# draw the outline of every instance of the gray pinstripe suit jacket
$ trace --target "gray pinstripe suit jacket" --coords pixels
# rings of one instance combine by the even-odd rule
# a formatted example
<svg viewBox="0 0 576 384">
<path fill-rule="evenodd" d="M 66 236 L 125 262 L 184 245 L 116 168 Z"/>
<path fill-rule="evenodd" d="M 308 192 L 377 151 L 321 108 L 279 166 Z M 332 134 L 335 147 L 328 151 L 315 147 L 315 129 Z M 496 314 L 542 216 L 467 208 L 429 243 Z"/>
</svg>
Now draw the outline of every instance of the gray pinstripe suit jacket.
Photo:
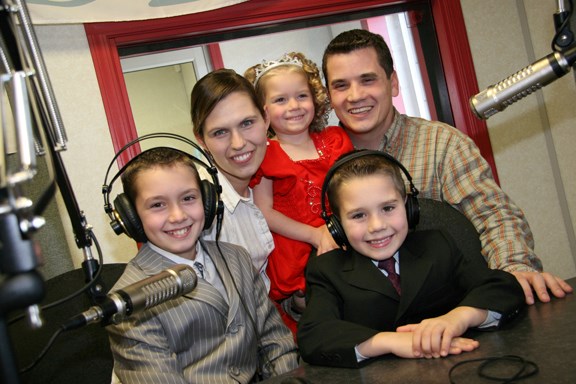
<svg viewBox="0 0 576 384">
<path fill-rule="evenodd" d="M 290 331 L 285 327 L 269 298 L 262 280 L 252 265 L 249 255 L 243 248 L 227 243 L 219 242 L 225 261 L 213 241 L 203 241 L 204 246 L 214 263 L 228 294 L 227 302 L 215 288 L 200 278 L 197 287 L 190 293 L 128 318 L 124 323 L 107 326 L 115 362 L 114 371 L 123 383 L 249 383 L 260 366 L 265 378 L 289 371 L 297 367 L 297 350 Z M 124 273 L 113 289 L 118 289 L 158 273 L 171 266 L 173 262 L 157 253 L 144 244 L 134 259 L 129 262 Z M 258 330 L 258 336 L 234 286 L 234 281 Z"/>
</svg>

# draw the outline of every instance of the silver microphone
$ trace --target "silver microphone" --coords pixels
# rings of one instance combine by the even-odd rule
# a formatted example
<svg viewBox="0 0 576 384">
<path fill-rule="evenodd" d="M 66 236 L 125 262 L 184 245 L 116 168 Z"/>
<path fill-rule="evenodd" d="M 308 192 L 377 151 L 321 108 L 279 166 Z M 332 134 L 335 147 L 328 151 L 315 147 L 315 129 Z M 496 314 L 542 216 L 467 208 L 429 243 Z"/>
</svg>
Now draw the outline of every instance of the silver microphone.
<svg viewBox="0 0 576 384">
<path fill-rule="evenodd" d="M 486 119 L 499 112 L 504 110 L 508 106 L 570 72 L 571 67 L 576 61 L 576 46 L 562 52 L 554 52 L 519 71 L 496 84 L 490 86 L 470 99 L 470 105 L 472 110 L 477 117 L 481 119 Z"/>
<path fill-rule="evenodd" d="M 86 311 L 69 319 L 63 326 L 63 330 L 70 330 L 89 324 L 101 322 L 105 325 L 112 323 L 116 324 L 123 321 L 129 316 L 141 312 L 157 305 L 191 292 L 197 286 L 197 276 L 192 267 L 182 264 L 178 264 L 155 275 L 108 294 L 107 298 L 100 304 L 92 307 Z"/>
</svg>

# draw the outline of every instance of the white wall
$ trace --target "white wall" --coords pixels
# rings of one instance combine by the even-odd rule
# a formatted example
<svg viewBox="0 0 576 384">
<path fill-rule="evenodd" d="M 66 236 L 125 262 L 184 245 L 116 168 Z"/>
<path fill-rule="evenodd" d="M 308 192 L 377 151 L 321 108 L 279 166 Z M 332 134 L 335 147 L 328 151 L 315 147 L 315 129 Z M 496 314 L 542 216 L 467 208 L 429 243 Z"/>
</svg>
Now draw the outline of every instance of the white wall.
<svg viewBox="0 0 576 384">
<path fill-rule="evenodd" d="M 312 29 L 314 33 L 309 33 L 310 29 L 307 31 L 299 30 L 282 32 L 283 39 L 282 44 L 278 44 L 274 34 L 263 36 L 258 36 L 233 40 L 226 42 L 220 43 L 222 58 L 224 63 L 231 63 L 228 66 L 240 74 L 244 74 L 245 70 L 254 65 L 259 63 L 263 60 L 272 60 L 277 59 L 288 52 L 300 52 L 315 63 L 321 69 L 323 51 L 334 35 L 339 34 L 334 31 L 343 28 L 343 30 L 355 28 L 360 28 L 359 22 L 347 22 L 331 27 L 319 27 Z M 334 125 L 338 125 L 338 120 L 334 112 L 330 112 L 328 123 Z M 255 46 L 259 47 L 258 53 L 246 55 L 246 52 L 252 52 Z"/>
<path fill-rule="evenodd" d="M 487 121 L 501 185 L 525 212 L 535 236 L 537 253 L 543 261 L 545 269 L 564 277 L 576 276 L 575 259 L 574 228 L 576 224 L 576 153 L 573 149 L 576 138 L 576 83 L 573 72 L 495 115 Z M 556 9 L 556 1 L 548 0 L 503 1 L 499 0 L 461 0 L 480 89 L 495 83 L 552 52 L 550 44 L 555 32 L 552 17 Z"/>
<path fill-rule="evenodd" d="M 566 223 L 575 226 L 576 210 L 576 155 L 571 148 L 576 141 L 576 109 L 574 105 L 576 90 L 574 79 L 571 74 L 543 89 L 543 108 L 539 111 L 539 99 L 533 95 L 487 121 L 502 186 L 525 211 L 535 234 L 537 251 L 544 262 L 546 270 L 565 278 L 576 276 L 576 269 L 572 247 L 574 234 Z M 136 248 L 133 242 L 124 236 L 118 237 L 111 230 L 104 212 L 101 191 L 105 171 L 114 154 L 109 131 L 83 27 L 78 25 L 36 26 L 38 38 L 69 138 L 69 150 L 63 153 L 63 158 L 81 209 L 85 211 L 88 222 L 92 225 L 104 251 L 105 262 L 126 262 L 134 255 Z M 529 28 L 536 59 L 550 53 L 549 43 L 553 34 L 552 15 L 555 11 L 555 1 L 525 0 L 528 20 L 521 20 L 515 1 L 487 0 L 461 0 L 479 82 L 481 88 L 493 83 L 532 62 L 525 49 L 521 26 L 524 21 Z M 75 255 L 76 265 L 83 260 L 81 253 L 77 250 L 70 230 L 68 242 Z M 246 57 L 246 63 L 239 64 L 239 71 L 254 63 L 254 57 Z M 560 175 L 553 175 L 556 161 Z M 310 57 L 318 63 L 319 57 Z M 565 204 L 561 199 L 564 194 L 566 198 Z M 281 54 L 290 47 L 283 47 Z"/>
<path fill-rule="evenodd" d="M 133 115 L 139 136 L 152 133 L 163 132 L 169 132 L 191 138 L 192 129 L 190 121 L 190 99 L 191 87 L 196 81 L 193 63 L 184 63 L 155 68 L 144 71 L 125 72 L 124 77 Z M 190 145 L 177 143 L 173 140 L 164 141 L 159 139 L 145 140 L 140 143 L 142 151 L 155 146 L 170 145 L 189 153 L 195 153 Z"/>
<path fill-rule="evenodd" d="M 246 69 L 265 60 L 278 59 L 287 52 L 297 51 L 302 53 L 320 67 L 324 48 L 331 39 L 328 28 L 323 27 L 313 29 L 314 33 L 309 33 L 305 30 L 298 30 L 290 32 L 282 32 L 283 39 L 282 44 L 278 45 L 278 40 L 274 38 L 275 34 L 233 40 L 226 42 L 220 44 L 223 62 L 226 63 L 231 63 L 230 68 L 235 70 L 238 74 L 243 74 Z M 259 46 L 258 53 L 245 54 L 252 51 L 254 46 Z"/>
<path fill-rule="evenodd" d="M 105 262 L 126 262 L 134 256 L 136 249 L 134 242 L 125 237 L 119 237 L 114 234 L 109 225 L 109 221 L 103 210 L 103 201 L 101 190 L 106 170 L 114 154 L 111 138 L 83 26 L 79 25 L 60 25 L 56 26 L 39 26 L 35 27 L 37 37 L 69 140 L 67 150 L 61 154 L 80 209 L 84 211 L 88 223 L 93 226 L 93 230 L 103 250 Z M 67 240 L 74 256 L 74 263 L 77 267 L 84 259 L 82 251 L 77 248 L 65 208 L 62 202 L 59 207 L 64 219 L 64 228 L 68 229 Z M 44 254 L 51 251 L 43 249 Z"/>
</svg>

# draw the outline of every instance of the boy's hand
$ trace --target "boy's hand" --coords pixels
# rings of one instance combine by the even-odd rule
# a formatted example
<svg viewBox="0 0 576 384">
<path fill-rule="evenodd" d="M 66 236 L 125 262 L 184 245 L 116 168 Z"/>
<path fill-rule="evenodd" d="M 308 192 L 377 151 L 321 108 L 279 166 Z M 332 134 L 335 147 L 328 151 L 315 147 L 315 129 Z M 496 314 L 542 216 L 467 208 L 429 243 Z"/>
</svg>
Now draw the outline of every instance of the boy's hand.
<svg viewBox="0 0 576 384">
<path fill-rule="evenodd" d="M 409 331 L 403 332 L 381 332 L 362 343 L 358 344 L 358 352 L 365 357 L 374 357 L 390 353 L 403 358 L 433 357 L 432 355 L 428 356 L 417 355 L 413 347 L 414 333 Z M 459 354 L 463 352 L 468 352 L 478 348 L 480 342 L 468 338 L 456 337 L 451 339 L 447 350 L 449 354 Z"/>
<path fill-rule="evenodd" d="M 403 336 L 403 340 L 400 339 L 398 343 L 393 348 L 392 353 L 400 357 L 407 358 L 422 358 L 420 357 L 430 358 L 435 357 L 435 358 L 448 356 L 449 355 L 454 355 L 472 351 L 479 347 L 479 342 L 470 338 L 456 337 L 451 339 L 447 351 L 447 355 L 425 355 L 417 354 L 413 348 L 414 333 L 409 332 L 397 332 L 394 334 Z"/>
<path fill-rule="evenodd" d="M 414 356 L 417 357 L 435 358 L 448 356 L 450 354 L 473 350 L 479 346 L 475 340 L 459 338 L 469 327 L 480 325 L 486 319 L 487 311 L 469 307 L 458 307 L 446 314 L 437 318 L 427 319 L 418 324 L 409 324 L 398 328 L 397 332 L 412 332 L 412 345 Z"/>
</svg>

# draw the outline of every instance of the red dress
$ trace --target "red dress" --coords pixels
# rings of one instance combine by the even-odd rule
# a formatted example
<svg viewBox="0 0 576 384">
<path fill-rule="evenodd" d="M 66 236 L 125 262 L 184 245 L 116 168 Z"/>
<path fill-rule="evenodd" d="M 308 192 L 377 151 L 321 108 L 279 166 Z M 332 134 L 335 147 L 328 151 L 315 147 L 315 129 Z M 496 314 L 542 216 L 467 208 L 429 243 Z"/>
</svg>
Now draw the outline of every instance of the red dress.
<svg viewBox="0 0 576 384">
<path fill-rule="evenodd" d="M 322 185 L 326 174 L 334 162 L 343 154 L 353 150 L 353 145 L 345 132 L 341 127 L 331 126 L 318 133 L 310 134 L 320 158 L 306 160 L 294 161 L 284 152 L 278 141 L 270 140 L 264 160 L 259 170 L 252 181 L 252 185 L 258 184 L 262 176 L 273 181 L 273 209 L 297 221 L 316 227 L 326 224 L 321 217 L 321 195 Z M 305 282 L 304 271 L 312 246 L 307 243 L 293 240 L 272 232 L 275 244 L 275 248 L 268 258 L 267 274 L 271 282 L 270 297 L 275 301 L 280 301 L 291 296 L 296 291 L 305 289 Z"/>
</svg>

